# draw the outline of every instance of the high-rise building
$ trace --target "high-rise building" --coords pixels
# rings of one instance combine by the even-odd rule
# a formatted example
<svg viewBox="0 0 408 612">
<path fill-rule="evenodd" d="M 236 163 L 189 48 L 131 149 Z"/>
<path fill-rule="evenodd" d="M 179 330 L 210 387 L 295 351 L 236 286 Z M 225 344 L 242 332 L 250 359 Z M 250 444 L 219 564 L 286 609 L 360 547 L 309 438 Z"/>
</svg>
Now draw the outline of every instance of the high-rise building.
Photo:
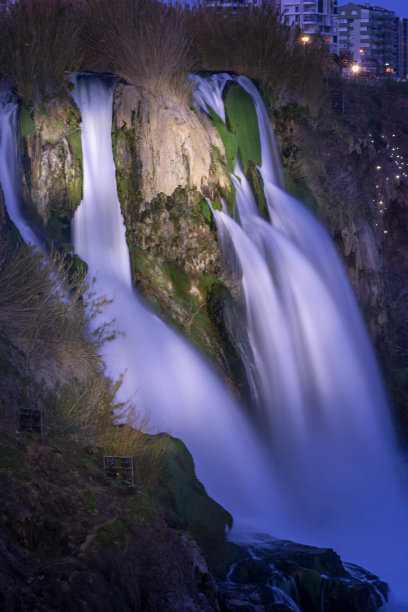
<svg viewBox="0 0 408 612">
<path fill-rule="evenodd" d="M 350 3 L 338 7 L 337 23 L 338 37 L 338 54 L 350 53 L 356 63 L 357 62 L 364 68 L 379 75 L 398 75 L 400 71 L 399 28 L 399 20 L 393 11 L 377 6 L 371 6 L 367 3 L 363 4 Z"/>
<path fill-rule="evenodd" d="M 286 23 L 292 26 L 298 26 L 303 35 L 310 36 L 318 36 L 325 42 L 331 44 L 335 43 L 333 28 L 333 18 L 337 11 L 337 0 L 281 0 L 281 10 Z"/>
<path fill-rule="evenodd" d="M 398 61 L 398 76 L 402 78 L 408 78 L 408 18 L 399 18 L 399 39 L 398 50 L 399 54 Z"/>
</svg>

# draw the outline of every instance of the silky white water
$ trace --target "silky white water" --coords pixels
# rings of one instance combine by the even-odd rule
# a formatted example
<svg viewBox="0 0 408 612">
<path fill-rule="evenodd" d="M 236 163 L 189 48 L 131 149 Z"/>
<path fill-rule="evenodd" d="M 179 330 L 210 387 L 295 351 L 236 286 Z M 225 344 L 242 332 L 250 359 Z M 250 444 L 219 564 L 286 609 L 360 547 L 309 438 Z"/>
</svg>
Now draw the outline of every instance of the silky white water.
<svg viewBox="0 0 408 612">
<path fill-rule="evenodd" d="M 9 216 L 16 226 L 25 242 L 35 245 L 39 244 L 37 237 L 29 224 L 23 217 L 21 213 L 21 204 L 18 187 L 19 183 L 19 171 L 17 149 L 17 136 L 18 106 L 17 100 L 13 94 L 9 85 L 4 80 L 1 85 L 0 96 L 0 181 Z"/>
<path fill-rule="evenodd" d="M 389 581 L 398 595 L 408 601 L 408 569 L 407 506 L 397 474 L 399 460 L 386 400 L 375 359 L 353 294 L 333 244 L 320 224 L 302 205 L 282 190 L 282 177 L 270 124 L 258 91 L 247 78 L 222 74 L 209 80 L 195 79 L 199 94 L 195 102 L 203 109 L 213 104 L 214 96 L 219 96 L 215 108 L 219 108 L 223 88 L 228 79 L 235 81 L 251 95 L 258 118 L 262 155 L 261 174 L 271 222 L 266 222 L 259 216 L 254 196 L 238 162 L 232 179 L 237 193 L 236 204 L 241 226 L 224 211 L 213 211 L 225 257 L 235 266 L 242 285 L 245 307 L 248 344 L 241 343 L 242 356 L 252 388 L 257 427 L 267 439 L 271 460 L 277 469 L 288 502 L 293 511 L 290 520 L 273 526 L 275 535 L 333 547 L 348 560 L 360 563 Z"/>
<path fill-rule="evenodd" d="M 115 318 L 115 330 L 124 333 L 108 346 L 105 358 L 110 372 L 115 378 L 126 371 L 120 394 L 124 400 L 134 396 L 138 410 L 146 410 L 152 425 L 182 439 L 193 454 L 198 476 L 215 499 L 247 520 L 264 504 L 271 505 L 277 494 L 271 467 L 263 456 L 248 422 L 206 363 L 189 345 L 143 305 L 130 284 L 129 259 L 125 241 L 125 230 L 116 193 L 116 183 L 111 144 L 111 130 L 113 81 L 99 77 L 77 76 L 74 95 L 82 114 L 82 144 L 84 164 L 84 198 L 75 215 L 73 224 L 75 250 L 89 265 L 91 274 L 96 276 L 96 289 L 114 300 L 103 315 L 106 320 Z"/>
</svg>

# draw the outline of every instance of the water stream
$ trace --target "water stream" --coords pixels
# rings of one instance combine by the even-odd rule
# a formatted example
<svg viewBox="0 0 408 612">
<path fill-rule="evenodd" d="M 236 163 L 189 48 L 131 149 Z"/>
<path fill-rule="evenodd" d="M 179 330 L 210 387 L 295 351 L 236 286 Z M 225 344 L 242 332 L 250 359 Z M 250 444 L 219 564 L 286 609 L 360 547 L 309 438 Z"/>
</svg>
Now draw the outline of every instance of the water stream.
<svg viewBox="0 0 408 612">
<path fill-rule="evenodd" d="M 77 76 L 74 95 L 82 114 L 82 144 L 84 163 L 84 198 L 73 220 L 75 250 L 89 265 L 91 274 L 96 276 L 96 289 L 114 299 L 104 317 L 108 319 L 114 318 L 116 331 L 125 332 L 109 345 L 105 360 L 113 377 L 117 378 L 122 372 L 126 372 L 120 393 L 123 400 L 134 396 L 139 410 L 146 410 L 154 426 L 182 439 L 193 454 L 198 476 L 215 499 L 244 518 L 249 518 L 265 503 L 270 503 L 276 493 L 271 467 L 266 460 L 249 423 L 204 360 L 177 334 L 169 328 L 143 304 L 130 282 L 129 257 L 125 240 L 125 230 L 116 193 L 116 180 L 111 144 L 112 101 L 114 81 L 99 77 Z"/>
<path fill-rule="evenodd" d="M 19 172 L 17 144 L 18 101 L 12 92 L 11 88 L 6 81 L 2 81 L 0 95 L 0 181 L 9 216 L 19 230 L 22 237 L 25 242 L 35 245 L 39 244 L 38 238 L 29 224 L 24 218 L 21 211 L 21 205 L 19 187 Z"/>
<path fill-rule="evenodd" d="M 268 449 L 292 509 L 296 509 L 288 529 L 286 524 L 279 524 L 279 535 L 334 548 L 347 559 L 357 562 L 387 578 L 408 600 L 407 577 L 407 506 L 397 474 L 399 459 L 388 407 L 379 372 L 358 307 L 342 265 L 331 240 L 315 217 L 282 189 L 282 175 L 273 134 L 259 92 L 247 78 L 222 74 L 206 79 L 195 78 L 198 89 L 197 105 L 205 110 L 211 107 L 216 113 L 221 104 L 223 87 L 228 80 L 235 81 L 251 95 L 258 118 L 263 163 L 259 167 L 271 222 L 261 219 L 249 184 L 238 162 L 231 177 L 237 193 L 236 202 L 240 225 L 224 211 L 213 211 L 225 257 L 241 281 L 245 305 L 247 341 L 240 344 L 242 358 L 251 381 L 258 429 L 267 435 Z"/>
</svg>

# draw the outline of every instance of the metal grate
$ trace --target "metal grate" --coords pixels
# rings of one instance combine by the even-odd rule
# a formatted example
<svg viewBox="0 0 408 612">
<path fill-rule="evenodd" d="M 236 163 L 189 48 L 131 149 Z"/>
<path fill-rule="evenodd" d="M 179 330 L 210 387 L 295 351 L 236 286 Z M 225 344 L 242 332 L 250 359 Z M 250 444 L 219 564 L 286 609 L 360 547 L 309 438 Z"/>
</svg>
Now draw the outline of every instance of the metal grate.
<svg viewBox="0 0 408 612">
<path fill-rule="evenodd" d="M 115 481 L 125 486 L 135 487 L 134 476 L 134 457 L 112 456 L 104 456 L 104 477 L 105 481 Z"/>
</svg>

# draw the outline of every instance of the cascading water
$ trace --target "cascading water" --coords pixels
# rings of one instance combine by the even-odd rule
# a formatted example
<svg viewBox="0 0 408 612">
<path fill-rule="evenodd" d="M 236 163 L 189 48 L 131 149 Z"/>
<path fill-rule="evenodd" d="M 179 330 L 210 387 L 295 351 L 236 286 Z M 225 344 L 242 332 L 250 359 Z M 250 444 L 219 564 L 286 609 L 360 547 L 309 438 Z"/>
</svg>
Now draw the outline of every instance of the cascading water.
<svg viewBox="0 0 408 612">
<path fill-rule="evenodd" d="M 387 404 L 375 360 L 352 292 L 332 242 L 315 218 L 295 200 L 282 190 L 282 175 L 277 159 L 273 136 L 260 95 L 249 79 L 222 74 L 207 80 L 196 78 L 198 93 L 196 103 L 206 111 L 210 106 L 224 121 L 226 116 L 219 113 L 224 85 L 229 80 L 235 81 L 251 95 L 258 117 L 262 156 L 261 175 L 271 223 L 264 221 L 258 213 L 254 196 L 238 162 L 232 179 L 237 193 L 236 204 L 241 225 L 228 216 L 227 211 L 213 211 L 225 257 L 238 267 L 244 295 L 249 352 L 241 343 L 242 357 L 252 384 L 257 413 L 256 420 L 259 431 L 267 432 L 267 445 L 293 513 L 288 523 L 274 526 L 274 532 L 282 536 L 331 546 L 351 560 L 359 562 L 386 577 L 399 594 L 408 600 L 407 581 L 408 540 L 404 537 L 408 523 L 406 516 L 407 504 L 402 495 L 396 472 L 398 457 Z"/>
<path fill-rule="evenodd" d="M 125 244 L 125 231 L 116 192 L 115 172 L 111 144 L 111 127 L 113 84 L 112 80 L 88 76 L 77 76 L 74 95 L 82 114 L 82 142 L 84 165 L 84 198 L 74 217 L 74 239 L 76 252 L 89 264 L 91 274 L 96 275 L 96 289 L 114 299 L 104 318 L 114 318 L 116 331 L 125 332 L 109 345 L 109 354 L 104 357 L 112 375 L 116 378 L 126 370 L 120 397 L 124 399 L 135 396 L 138 409 L 147 411 L 152 425 L 168 431 L 184 441 L 193 454 L 198 477 L 204 482 L 209 493 L 218 501 L 244 518 L 251 516 L 265 503 L 271 505 L 278 494 L 273 488 L 272 472 L 245 417 L 235 405 L 211 370 L 189 345 L 144 306 L 131 288 L 129 269 L 129 257 Z"/>
<path fill-rule="evenodd" d="M 114 378 L 127 369 L 121 393 L 124 400 L 136 393 L 137 406 L 148 411 L 152 424 L 182 438 L 193 453 L 198 475 L 211 495 L 231 511 L 238 522 L 284 537 L 333 547 L 351 561 L 361 563 L 387 580 L 406 601 L 407 548 L 405 508 L 394 473 L 396 454 L 387 408 L 373 357 L 348 283 L 324 231 L 302 206 L 282 191 L 282 177 L 276 161 L 276 148 L 261 103 L 251 83 L 243 78 L 236 79 L 252 96 L 258 114 L 262 147 L 262 175 L 272 225 L 259 218 L 250 188 L 241 170 L 235 169 L 240 226 L 223 212 L 214 211 L 223 246 L 239 265 L 246 305 L 247 333 L 251 350 L 242 357 L 251 371 L 258 412 L 255 422 L 268 432 L 268 442 L 238 409 L 203 360 L 176 334 L 144 307 L 131 287 L 129 259 L 125 241 L 125 231 L 118 204 L 110 138 L 113 80 L 80 75 L 75 82 L 75 96 L 83 116 L 84 199 L 74 218 L 75 248 L 96 276 L 97 289 L 115 299 L 104 318 L 115 318 L 115 328 L 120 332 L 105 358 Z M 35 241 L 35 235 L 21 217 L 16 177 L 16 103 L 2 93 L 0 120 L 0 173 L 8 211 L 27 242 Z M 224 119 L 221 93 L 228 74 L 200 84 L 201 105 L 208 99 L 206 89 L 211 90 L 210 106 Z"/>
<path fill-rule="evenodd" d="M 17 98 L 13 95 L 11 87 L 3 80 L 0 93 L 0 180 L 9 216 L 19 230 L 24 242 L 36 245 L 40 244 L 34 232 L 28 223 L 23 217 L 21 213 L 21 205 L 19 196 L 18 181 L 19 171 L 18 173 L 17 136 L 18 106 Z"/>
</svg>

